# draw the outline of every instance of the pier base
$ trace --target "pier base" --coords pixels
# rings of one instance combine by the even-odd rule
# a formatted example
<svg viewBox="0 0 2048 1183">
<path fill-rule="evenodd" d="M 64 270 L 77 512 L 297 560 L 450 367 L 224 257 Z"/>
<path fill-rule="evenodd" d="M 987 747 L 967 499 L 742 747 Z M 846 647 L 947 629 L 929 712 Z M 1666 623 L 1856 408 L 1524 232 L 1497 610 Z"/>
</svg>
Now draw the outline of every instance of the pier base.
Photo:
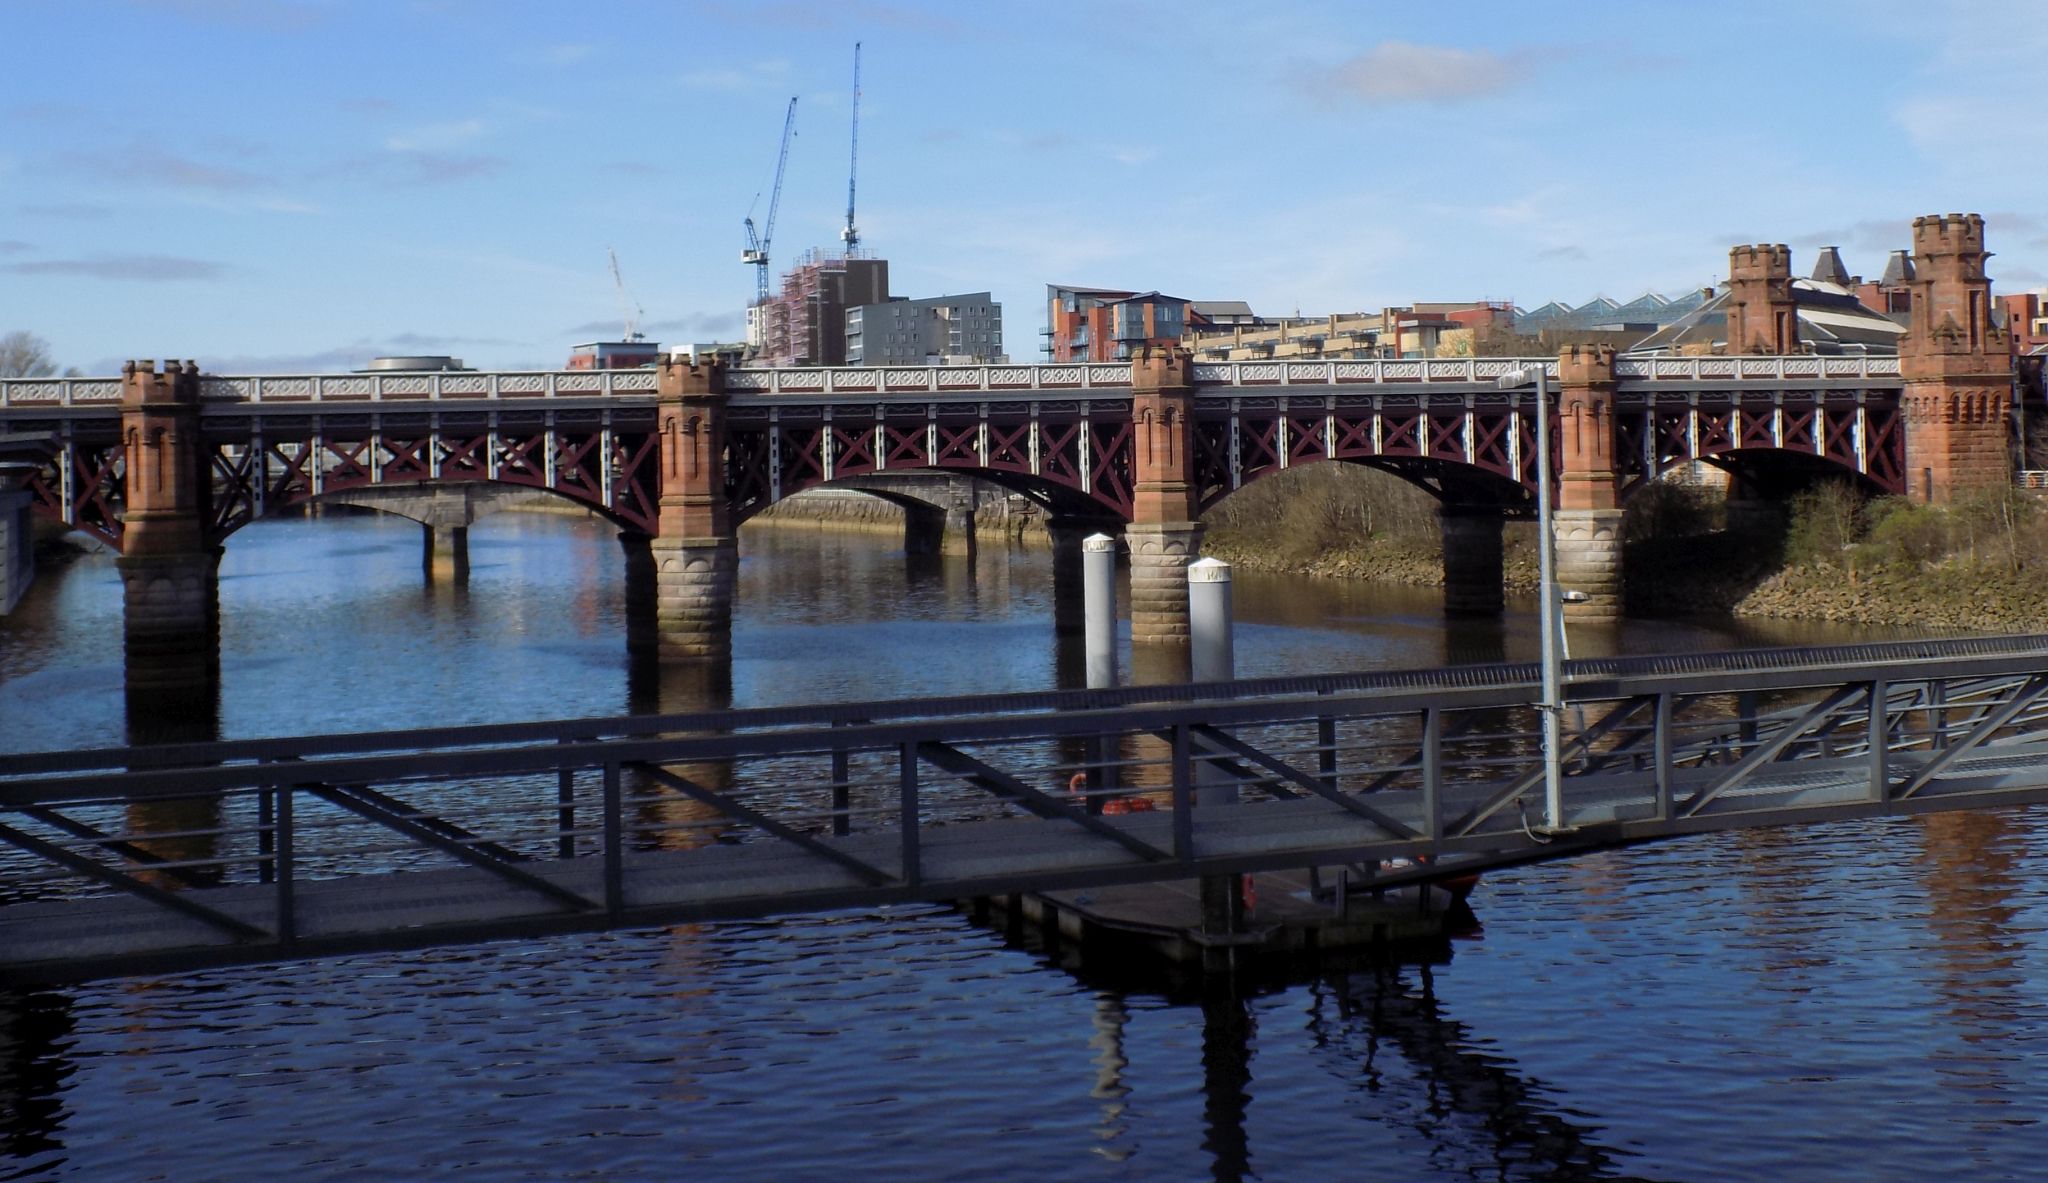
<svg viewBox="0 0 2048 1183">
<path fill-rule="evenodd" d="M 920 555 L 949 555 L 974 557 L 977 547 L 974 511 L 958 503 L 944 506 L 905 500 L 899 502 L 904 513 L 905 529 L 904 546 L 906 553 Z"/>
<path fill-rule="evenodd" d="M 1444 578 L 1444 612 L 1453 617 L 1499 616 L 1504 610 L 1504 576 L 1503 515 L 1499 510 L 1444 506 L 1439 511 L 1442 542 L 1442 566 Z"/>
<path fill-rule="evenodd" d="M 1557 582 L 1561 591 L 1584 593 L 1584 600 L 1567 599 L 1563 607 L 1566 620 L 1591 623 L 1612 622 L 1621 617 L 1623 569 L 1621 509 L 1559 509 L 1554 512 Z"/>
<path fill-rule="evenodd" d="M 218 665 L 218 552 L 176 554 L 124 555 L 115 561 L 123 582 L 126 681 L 130 692 L 212 691 Z"/>
<path fill-rule="evenodd" d="M 1125 529 L 1130 565 L 1130 604 L 1133 644 L 1186 644 L 1189 637 L 1189 607 L 1186 570 L 1188 563 L 1199 556 L 1204 526 L 1200 523 L 1132 524 Z"/>
<path fill-rule="evenodd" d="M 945 510 L 943 518 L 941 547 L 944 554 L 974 557 L 977 547 L 975 507 L 971 503 L 971 490 L 968 501 L 951 505 Z"/>
<path fill-rule="evenodd" d="M 34 577 L 34 543 L 31 510 L 34 498 L 27 490 L 0 486 L 0 617 L 9 614 L 25 593 Z"/>
<path fill-rule="evenodd" d="M 657 645 L 660 661 L 729 660 L 731 655 L 731 623 L 737 563 L 736 540 L 729 538 L 672 539 L 664 536 L 651 539 L 650 551 L 655 566 Z"/>
<path fill-rule="evenodd" d="M 659 638 L 657 568 L 649 535 L 623 530 L 618 536 L 624 559 L 622 586 L 623 614 L 629 654 L 656 654 Z"/>
<path fill-rule="evenodd" d="M 459 582 L 466 581 L 469 573 L 469 559 L 467 543 L 468 526 L 438 526 L 426 522 L 423 526 L 423 568 L 431 580 L 450 579 Z"/>
</svg>

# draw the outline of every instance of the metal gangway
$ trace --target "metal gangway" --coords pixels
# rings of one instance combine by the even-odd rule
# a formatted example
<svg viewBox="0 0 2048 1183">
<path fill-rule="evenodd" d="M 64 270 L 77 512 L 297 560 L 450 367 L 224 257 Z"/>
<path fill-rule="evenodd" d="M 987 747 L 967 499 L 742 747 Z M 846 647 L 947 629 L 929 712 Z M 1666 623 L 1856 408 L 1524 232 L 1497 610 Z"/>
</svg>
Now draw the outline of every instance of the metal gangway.
<svg viewBox="0 0 2048 1183">
<path fill-rule="evenodd" d="M 1544 826 L 1535 663 L 475 726 L 0 756 L 0 980 L 51 981 L 559 933 L 1307 867 L 1414 866 L 1370 881 L 1377 888 L 1716 830 L 2036 803 L 2048 798 L 2048 635 L 1582 660 L 1566 663 L 1560 826 Z"/>
</svg>

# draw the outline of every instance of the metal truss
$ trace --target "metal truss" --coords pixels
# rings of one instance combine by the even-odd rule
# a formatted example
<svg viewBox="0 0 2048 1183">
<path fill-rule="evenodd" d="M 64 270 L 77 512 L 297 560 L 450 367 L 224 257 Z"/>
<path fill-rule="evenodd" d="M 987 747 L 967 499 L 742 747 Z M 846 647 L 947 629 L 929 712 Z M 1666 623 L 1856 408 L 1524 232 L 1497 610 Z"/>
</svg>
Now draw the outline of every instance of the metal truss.
<svg viewBox="0 0 2048 1183">
<path fill-rule="evenodd" d="M 548 489 L 653 534 L 660 500 L 653 431 L 657 378 L 652 370 L 202 378 L 200 416 L 212 478 L 209 523 L 216 540 L 272 510 L 331 491 L 380 485 L 486 480 Z M 727 370 L 726 490 L 736 522 L 802 489 L 845 477 L 911 469 L 969 472 L 1014 485 L 1061 491 L 1128 518 L 1134 497 L 1130 364 Z M 1492 386 L 1499 373 L 1554 358 L 1201 362 L 1192 366 L 1195 418 L 1194 478 L 1204 507 L 1260 476 L 1324 459 L 1379 464 L 1436 487 L 1463 482 L 1506 504 L 1534 495 L 1534 421 Z M 1616 360 L 1614 464 L 1626 490 L 1681 462 L 1798 458 L 1862 478 L 1879 490 L 1902 490 L 1905 465 L 1897 359 L 1798 356 Z M 0 430 L 52 431 L 62 449 L 31 481 L 39 511 L 119 546 L 123 473 L 118 379 L 0 380 Z"/>
</svg>

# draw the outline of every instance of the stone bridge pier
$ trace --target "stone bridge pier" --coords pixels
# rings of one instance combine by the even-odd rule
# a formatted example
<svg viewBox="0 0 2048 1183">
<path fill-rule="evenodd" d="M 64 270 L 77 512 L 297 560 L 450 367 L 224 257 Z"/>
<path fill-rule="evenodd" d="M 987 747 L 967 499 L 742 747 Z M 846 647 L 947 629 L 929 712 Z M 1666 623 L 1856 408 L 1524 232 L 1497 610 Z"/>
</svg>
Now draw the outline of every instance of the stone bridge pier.
<svg viewBox="0 0 2048 1183">
<path fill-rule="evenodd" d="M 1439 508 L 1445 614 L 1453 617 L 1499 616 L 1504 608 L 1504 513 L 1497 507 L 1445 504 Z"/>
<path fill-rule="evenodd" d="M 468 531 L 478 518 L 502 510 L 557 501 L 549 494 L 504 486 L 473 483 L 370 487 L 323 495 L 316 503 L 349 505 L 403 517 L 418 523 L 423 527 L 423 567 L 430 577 L 445 574 L 464 581 L 469 570 Z"/>
<path fill-rule="evenodd" d="M 851 490 L 876 496 L 902 509 L 905 515 L 905 552 L 912 554 L 933 555 L 937 554 L 970 555 L 977 553 L 976 514 L 981 504 L 982 482 L 970 477 L 931 471 L 922 473 L 873 474 L 837 482 L 830 488 Z"/>
<path fill-rule="evenodd" d="M 723 365 L 669 356 L 659 364 L 657 427 L 661 484 L 657 533 L 649 544 L 654 585 L 656 646 L 661 662 L 701 660 L 726 661 L 731 657 L 731 623 L 737 564 L 736 534 L 725 482 L 726 402 Z M 629 597 L 632 593 L 634 541 L 627 540 Z"/>
<path fill-rule="evenodd" d="M 1614 350 L 1608 346 L 1572 345 L 1560 352 L 1556 409 L 1559 473 L 1553 517 L 1558 588 L 1582 594 L 1564 603 L 1566 618 L 1590 623 L 1616 621 L 1622 613 L 1623 565 L 1623 533 L 1615 455 L 1615 401 Z"/>
<path fill-rule="evenodd" d="M 126 508 L 118 568 L 123 584 L 127 683 L 130 693 L 211 691 L 218 667 L 218 548 L 208 542 L 205 529 L 210 475 L 199 440 L 199 371 L 195 362 L 167 362 L 161 373 L 151 359 L 124 363 L 122 383 L 122 440 L 126 461 Z"/>
<path fill-rule="evenodd" d="M 0 618 L 8 615 L 26 592 L 34 577 L 34 536 L 32 510 L 35 495 L 20 485 L 35 469 L 27 457 L 37 457 L 46 444 L 46 440 L 0 435 Z M 18 451 L 25 459 L 11 463 L 8 453 Z"/>
<path fill-rule="evenodd" d="M 1184 349 L 1147 349 L 1132 358 L 1133 516 L 1125 531 L 1130 567 L 1130 609 L 1133 644 L 1186 644 L 1189 639 L 1189 608 L 1186 567 L 1199 556 L 1204 526 L 1198 519 L 1198 494 L 1192 477 L 1194 436 L 1192 358 Z"/>
</svg>

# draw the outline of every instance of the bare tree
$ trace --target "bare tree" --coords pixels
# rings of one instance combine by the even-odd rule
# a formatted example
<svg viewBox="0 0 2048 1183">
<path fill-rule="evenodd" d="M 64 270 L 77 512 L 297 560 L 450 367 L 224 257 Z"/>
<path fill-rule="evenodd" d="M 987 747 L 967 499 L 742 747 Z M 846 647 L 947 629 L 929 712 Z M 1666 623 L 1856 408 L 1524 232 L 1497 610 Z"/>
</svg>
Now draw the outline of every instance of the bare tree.
<svg viewBox="0 0 2048 1183">
<path fill-rule="evenodd" d="M 0 335 L 0 378 L 31 377 L 45 377 L 57 371 L 47 342 L 27 331 L 19 330 Z"/>
</svg>

